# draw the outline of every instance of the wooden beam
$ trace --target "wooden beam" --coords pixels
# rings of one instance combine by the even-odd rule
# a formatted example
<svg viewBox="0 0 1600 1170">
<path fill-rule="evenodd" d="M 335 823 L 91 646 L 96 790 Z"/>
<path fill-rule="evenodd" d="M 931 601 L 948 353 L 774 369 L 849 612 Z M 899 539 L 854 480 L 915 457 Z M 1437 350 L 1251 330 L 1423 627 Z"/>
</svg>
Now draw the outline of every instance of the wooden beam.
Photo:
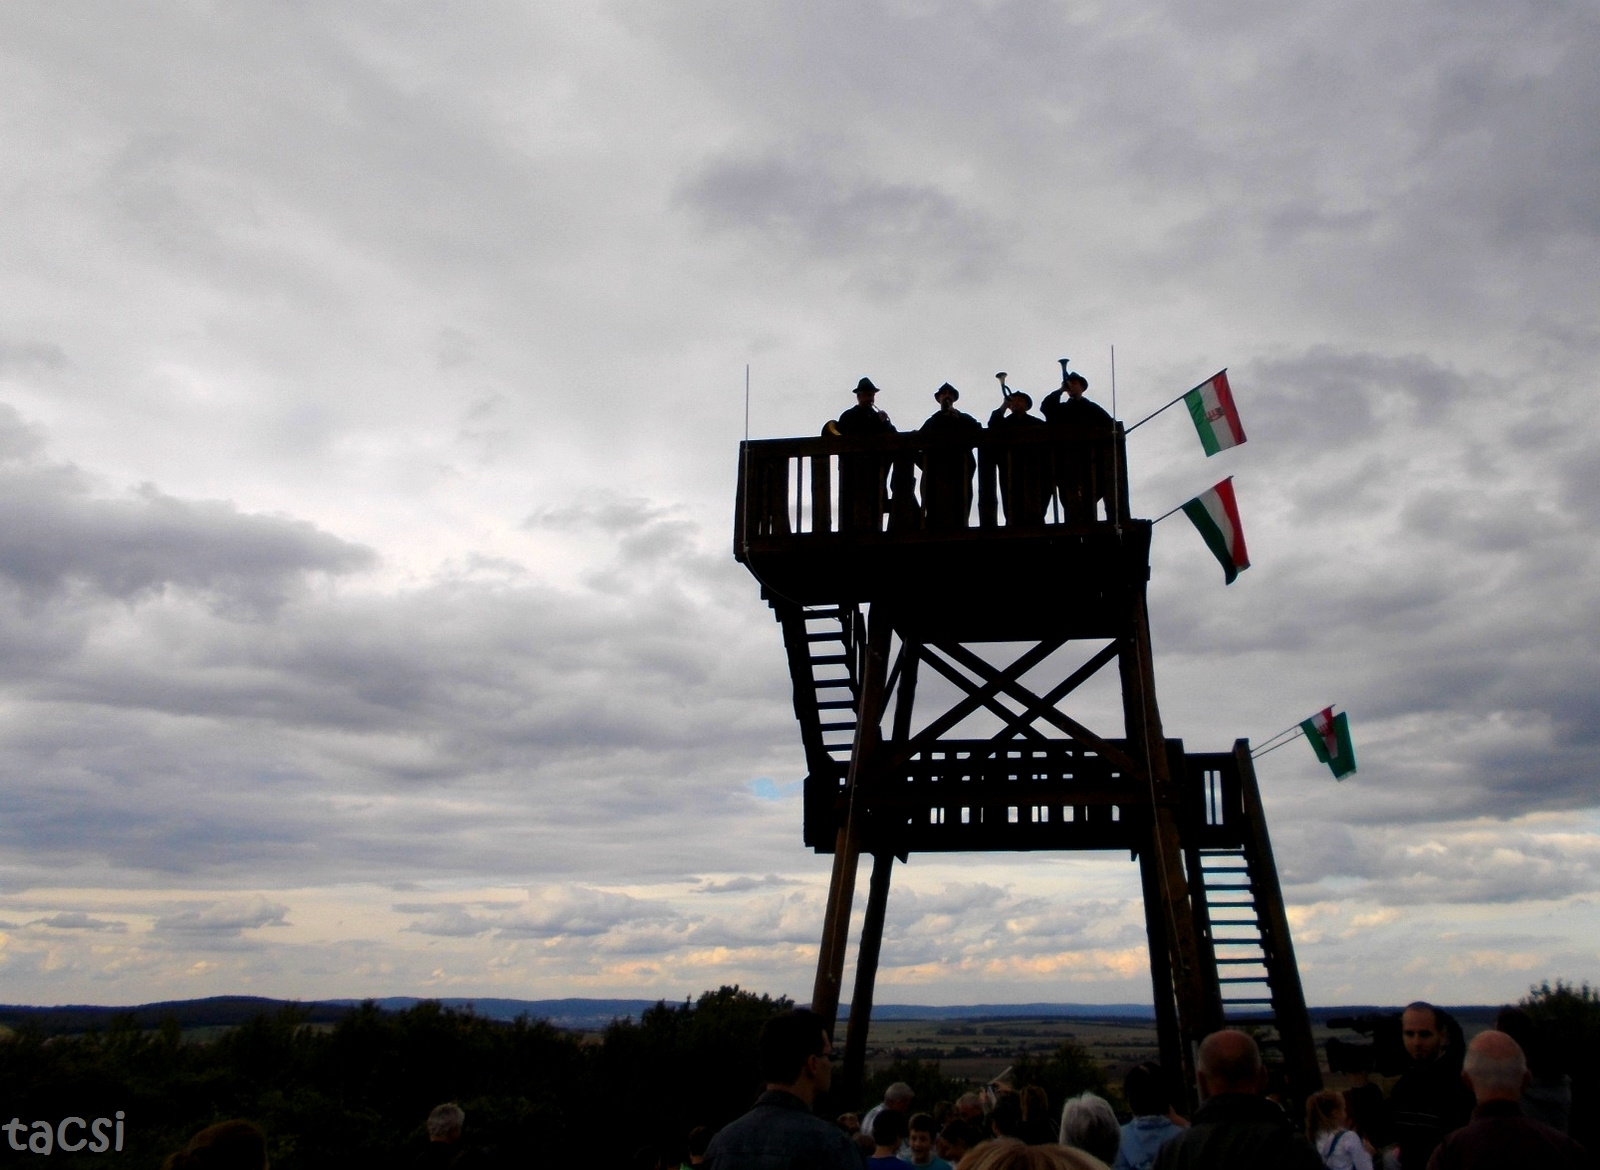
<svg viewBox="0 0 1600 1170">
<path fill-rule="evenodd" d="M 847 777 L 846 816 L 837 833 L 833 866 L 811 1008 L 824 1019 L 831 1032 L 836 1021 L 860 849 L 860 820 L 862 783 L 878 747 L 884 703 L 888 653 L 892 631 L 889 613 L 880 603 L 870 615 L 863 683 L 855 739 Z"/>
<path fill-rule="evenodd" d="M 850 1012 L 842 1073 L 845 1100 L 857 1100 L 861 1089 L 877 972 L 894 854 L 887 849 L 881 849 L 873 854 L 873 863 L 859 949 Z"/>
</svg>

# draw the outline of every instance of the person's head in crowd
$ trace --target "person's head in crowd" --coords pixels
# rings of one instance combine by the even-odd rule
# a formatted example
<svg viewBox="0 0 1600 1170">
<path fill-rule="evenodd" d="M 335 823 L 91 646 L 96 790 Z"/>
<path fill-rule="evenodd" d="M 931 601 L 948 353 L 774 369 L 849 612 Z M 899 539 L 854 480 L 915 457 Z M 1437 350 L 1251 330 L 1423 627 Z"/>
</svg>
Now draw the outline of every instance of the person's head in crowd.
<svg viewBox="0 0 1600 1170">
<path fill-rule="evenodd" d="M 1170 1094 L 1160 1066 L 1150 1062 L 1145 1062 L 1132 1067 L 1124 1080 L 1124 1096 L 1131 1112 L 1135 1117 L 1150 1116 L 1166 1116 L 1171 1110 Z"/>
<path fill-rule="evenodd" d="M 888 1086 L 884 1093 L 883 1104 L 885 1109 L 909 1114 L 916 1093 L 906 1082 L 894 1082 Z"/>
<path fill-rule="evenodd" d="M 876 1149 L 876 1144 L 870 1134 L 864 1131 L 859 1131 L 850 1137 L 853 1142 L 862 1153 L 865 1158 L 870 1158 L 874 1156 Z"/>
<path fill-rule="evenodd" d="M 1016 1140 L 998 1139 L 984 1142 L 970 1150 L 958 1170 L 1108 1170 L 1107 1164 L 1085 1151 L 1056 1145 L 1028 1145 Z"/>
<path fill-rule="evenodd" d="M 1492 1030 L 1480 1033 L 1468 1045 L 1461 1075 L 1472 1089 L 1479 1105 L 1491 1101 L 1518 1101 L 1531 1078 L 1522 1049 L 1508 1034 Z"/>
<path fill-rule="evenodd" d="M 1020 1097 L 1015 1092 L 1005 1092 L 999 1096 L 989 1116 L 992 1136 L 1023 1139 L 1025 1134 L 1025 1124 Z"/>
<path fill-rule="evenodd" d="M 959 1162 L 969 1149 L 984 1140 L 984 1135 L 977 1128 L 958 1118 L 948 1122 L 940 1129 L 935 1146 L 938 1156 L 954 1165 Z"/>
<path fill-rule="evenodd" d="M 928 1113 L 916 1113 L 909 1117 L 907 1139 L 911 1154 L 911 1164 L 923 1166 L 928 1164 L 933 1156 L 936 1137 L 938 1130 L 934 1117 Z"/>
<path fill-rule="evenodd" d="M 938 1100 L 931 1111 L 936 1131 L 941 1128 L 956 1115 L 954 1103 L 948 1100 Z"/>
<path fill-rule="evenodd" d="M 1535 1078 L 1550 1072 L 1551 1055 L 1548 1039 L 1531 1016 L 1522 1008 L 1506 1007 L 1498 1012 L 1494 1029 L 1510 1036 L 1522 1050 L 1530 1071 Z"/>
<path fill-rule="evenodd" d="M 426 1123 L 430 1143 L 453 1143 L 459 1141 L 463 1130 L 465 1115 L 460 1106 L 454 1103 L 445 1103 L 435 1107 L 430 1113 Z"/>
<path fill-rule="evenodd" d="M 763 1028 L 758 1049 L 761 1074 L 769 1089 L 787 1091 L 809 1103 L 813 1102 L 817 1093 L 826 1090 L 831 1082 L 831 1040 L 822 1017 L 806 1009 L 797 1009 L 772 1016 Z"/>
<path fill-rule="evenodd" d="M 264 1134 L 256 1125 L 244 1120 L 229 1120 L 207 1127 L 194 1135 L 183 1150 L 170 1155 L 163 1163 L 164 1170 L 267 1170 L 268 1164 Z"/>
<path fill-rule="evenodd" d="M 1207 1036 L 1200 1046 L 1197 1070 L 1198 1087 L 1203 1098 L 1234 1094 L 1245 1095 L 1258 1095 L 1265 1086 L 1265 1073 L 1257 1045 L 1249 1035 L 1236 1029 L 1224 1029 Z"/>
<path fill-rule="evenodd" d="M 1408 1056 L 1418 1064 L 1428 1064 L 1440 1057 L 1444 1044 L 1443 1029 L 1435 1007 L 1427 1002 L 1417 1001 L 1406 1006 L 1402 1014 L 1402 1041 Z"/>
<path fill-rule="evenodd" d="M 960 1120 L 972 1126 L 978 1125 L 982 1120 L 984 1112 L 984 1105 L 982 1097 L 976 1092 L 967 1092 L 958 1097 L 955 1103 L 955 1111 Z"/>
<path fill-rule="evenodd" d="M 1337 1091 L 1325 1089 L 1312 1094 L 1306 1101 L 1306 1136 L 1315 1143 L 1320 1135 L 1346 1128 L 1347 1116 L 1346 1105 L 1343 1095 Z"/>
<path fill-rule="evenodd" d="M 711 1127 L 705 1126 L 697 1126 L 689 1132 L 686 1143 L 686 1150 L 690 1166 L 699 1166 L 704 1160 L 706 1151 L 715 1133 Z"/>
<path fill-rule="evenodd" d="M 853 1135 L 861 1131 L 861 1122 L 859 1114 L 852 1112 L 847 1112 L 839 1115 L 836 1119 L 836 1123 L 845 1133 Z"/>
<path fill-rule="evenodd" d="M 1121 1137 L 1121 1130 L 1114 1111 L 1106 1100 L 1090 1092 L 1086 1092 L 1065 1102 L 1061 1117 L 1059 1139 L 1061 1145 L 1086 1151 L 1108 1164 L 1115 1160 Z"/>
<path fill-rule="evenodd" d="M 894 1156 L 907 1136 L 908 1128 L 908 1114 L 884 1107 L 873 1120 L 871 1134 L 879 1156 Z"/>
<path fill-rule="evenodd" d="M 1049 1112 L 1048 1095 L 1042 1087 L 1031 1083 L 1021 1090 L 1020 1097 L 1025 1120 L 1032 1121 L 1046 1117 Z"/>
</svg>

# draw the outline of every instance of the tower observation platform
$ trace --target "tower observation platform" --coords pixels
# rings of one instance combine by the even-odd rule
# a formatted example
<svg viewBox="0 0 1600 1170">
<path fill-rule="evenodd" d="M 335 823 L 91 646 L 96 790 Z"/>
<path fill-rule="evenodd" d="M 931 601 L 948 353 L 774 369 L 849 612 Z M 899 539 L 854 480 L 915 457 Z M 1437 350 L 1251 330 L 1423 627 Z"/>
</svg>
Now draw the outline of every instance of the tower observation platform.
<svg viewBox="0 0 1600 1170">
<path fill-rule="evenodd" d="M 1123 428 L 1044 425 L 935 437 L 919 434 L 746 441 L 741 445 L 734 531 L 734 556 L 754 575 L 782 630 L 806 762 L 803 840 L 834 860 L 811 1007 L 833 1023 L 837 1017 L 860 856 L 873 858 L 845 1045 L 844 1085 L 860 1087 L 893 861 L 917 852 L 1125 850 L 1139 863 L 1162 1065 L 1175 1101 L 1192 1100 L 1196 1045 L 1217 1027 L 1251 1024 L 1298 1097 L 1321 1088 L 1320 1073 L 1248 742 L 1239 738 L 1228 750 L 1197 753 L 1164 736 L 1156 693 L 1146 600 L 1152 523 L 1129 513 Z M 1095 730 L 1072 702 L 1087 681 L 1115 665 L 1123 726 Z"/>
</svg>

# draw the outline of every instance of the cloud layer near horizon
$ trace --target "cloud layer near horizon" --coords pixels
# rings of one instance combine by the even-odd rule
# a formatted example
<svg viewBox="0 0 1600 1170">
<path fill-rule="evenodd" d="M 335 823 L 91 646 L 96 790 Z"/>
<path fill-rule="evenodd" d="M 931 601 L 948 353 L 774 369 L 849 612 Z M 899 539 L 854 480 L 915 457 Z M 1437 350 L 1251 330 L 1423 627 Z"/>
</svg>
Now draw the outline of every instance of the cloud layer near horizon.
<svg viewBox="0 0 1600 1170">
<path fill-rule="evenodd" d="M 1263 760 L 1263 779 L 1312 999 L 1446 998 L 1508 999 L 1537 977 L 1594 978 L 1599 488 L 1588 383 L 1600 351 L 1593 285 L 1600 231 L 1599 20 L 1532 2 L 1265 12 L 1257 6 L 1081 8 L 1008 0 L 992 4 L 604 6 L 580 12 L 488 6 L 472 22 L 360 4 L 333 15 L 269 5 L 21 8 L 3 16 L 8 268 L 0 279 L 0 961 L 13 999 L 131 1001 L 246 990 L 276 995 L 686 993 L 731 980 L 805 997 L 827 865 L 799 846 L 799 757 L 777 629 L 726 548 L 744 362 L 752 363 L 756 434 L 811 434 L 868 372 L 900 426 L 915 425 L 946 378 L 981 400 L 995 368 L 1037 391 L 1067 351 L 1110 405 L 1109 344 L 1118 345 L 1118 414 L 1133 419 L 1227 364 L 1252 441 L 1207 463 L 1171 414 L 1134 436 L 1135 507 L 1156 515 L 1225 474 L 1235 475 L 1255 566 L 1229 589 L 1181 520 L 1158 528 L 1151 604 L 1165 724 L 1198 748 L 1269 734 L 1333 700 L 1352 711 L 1362 772 L 1336 787 L 1297 746 Z M 1145 994 L 1137 880 L 1120 859 L 917 858 L 896 881 L 879 999 L 1037 999 L 1128 1000 Z"/>
</svg>

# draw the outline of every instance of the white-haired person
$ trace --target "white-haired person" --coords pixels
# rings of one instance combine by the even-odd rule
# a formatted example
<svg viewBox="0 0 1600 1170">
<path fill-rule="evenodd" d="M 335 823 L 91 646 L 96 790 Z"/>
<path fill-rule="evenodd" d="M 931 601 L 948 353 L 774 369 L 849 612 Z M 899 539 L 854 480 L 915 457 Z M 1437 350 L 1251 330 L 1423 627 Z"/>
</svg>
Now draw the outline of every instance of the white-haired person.
<svg viewBox="0 0 1600 1170">
<path fill-rule="evenodd" d="M 1089 1091 L 1066 1101 L 1062 1111 L 1059 1138 L 1061 1146 L 1084 1150 L 1108 1165 L 1115 1161 L 1121 1140 L 1121 1130 L 1114 1111 L 1106 1100 Z"/>
<path fill-rule="evenodd" d="M 1491 1030 L 1476 1035 L 1468 1046 L 1461 1074 L 1477 1101 L 1470 1123 L 1444 1137 L 1428 1163 L 1429 1170 L 1499 1170 L 1504 1167 L 1536 1166 L 1543 1170 L 1561 1170 L 1594 1164 L 1582 1146 L 1553 1127 L 1524 1116 L 1519 1099 L 1531 1078 L 1522 1049 L 1508 1034 Z"/>
</svg>

